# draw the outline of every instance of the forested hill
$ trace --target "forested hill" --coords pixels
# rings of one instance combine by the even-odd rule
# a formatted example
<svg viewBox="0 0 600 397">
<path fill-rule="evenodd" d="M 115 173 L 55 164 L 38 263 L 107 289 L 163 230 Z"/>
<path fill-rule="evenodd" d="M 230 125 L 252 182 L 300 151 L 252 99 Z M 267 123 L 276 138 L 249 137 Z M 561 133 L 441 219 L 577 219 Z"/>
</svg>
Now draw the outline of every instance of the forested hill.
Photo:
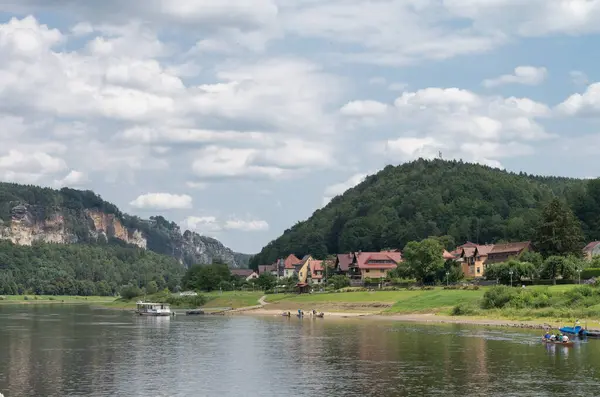
<svg viewBox="0 0 600 397">
<path fill-rule="evenodd" d="M 123 213 L 114 205 L 104 200 L 94 192 L 64 188 L 60 190 L 0 182 L 0 240 L 9 240 L 16 245 L 27 246 L 36 243 L 114 243 L 118 245 L 131 245 L 160 254 L 171 256 L 187 265 L 200 264 L 211 264 L 214 260 L 238 268 L 238 259 L 247 263 L 247 256 L 237 254 L 214 239 L 188 231 L 182 232 L 178 225 L 160 216 L 143 219 Z"/>
<path fill-rule="evenodd" d="M 419 159 L 399 166 L 389 166 L 333 200 L 325 207 L 316 211 L 309 219 L 297 224 L 262 249 L 251 261 L 250 267 L 271 263 L 277 258 L 292 253 L 300 256 L 309 253 L 317 257 L 358 250 L 375 251 L 387 248 L 403 248 L 407 242 L 434 236 L 450 235 L 457 243 L 467 241 L 490 243 L 505 240 L 529 240 L 533 238 L 541 207 L 556 195 L 566 200 L 584 222 L 584 230 L 589 238 L 597 236 L 600 229 L 600 221 L 595 214 L 600 213 L 600 200 L 590 196 L 586 185 L 591 182 L 571 178 L 534 176 L 523 173 L 516 174 L 480 165 L 453 161 Z M 595 205 L 598 211 L 588 211 Z"/>
</svg>

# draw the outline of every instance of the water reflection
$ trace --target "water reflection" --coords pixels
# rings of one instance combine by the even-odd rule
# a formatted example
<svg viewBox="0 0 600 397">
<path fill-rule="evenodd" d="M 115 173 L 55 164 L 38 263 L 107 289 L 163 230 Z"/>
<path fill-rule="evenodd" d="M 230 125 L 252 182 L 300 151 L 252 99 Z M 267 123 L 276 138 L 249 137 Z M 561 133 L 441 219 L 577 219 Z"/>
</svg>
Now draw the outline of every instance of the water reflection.
<svg viewBox="0 0 600 397">
<path fill-rule="evenodd" d="M 0 391 L 7 396 L 288 396 L 397 396 L 441 394 L 447 396 L 466 396 L 515 395 L 523 396 L 588 394 L 594 396 L 598 386 L 600 341 L 579 342 L 572 348 L 541 344 L 537 332 L 470 327 L 456 325 L 428 326 L 382 322 L 370 323 L 364 320 L 180 316 L 173 318 L 142 317 L 120 312 L 99 311 L 80 306 L 30 307 L 3 306 L 0 311 Z"/>
</svg>

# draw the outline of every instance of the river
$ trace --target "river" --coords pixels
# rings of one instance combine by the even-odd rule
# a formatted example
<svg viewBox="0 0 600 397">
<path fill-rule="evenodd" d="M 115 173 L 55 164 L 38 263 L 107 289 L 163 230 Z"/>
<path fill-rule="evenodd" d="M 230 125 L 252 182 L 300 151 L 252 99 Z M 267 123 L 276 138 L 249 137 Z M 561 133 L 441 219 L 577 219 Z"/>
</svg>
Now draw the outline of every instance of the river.
<svg viewBox="0 0 600 397">
<path fill-rule="evenodd" d="M 470 396 L 551 396 L 596 395 L 600 382 L 600 341 L 583 342 L 572 348 L 543 346 L 539 341 L 539 332 L 454 325 L 420 325 L 358 319 L 305 319 L 276 317 L 264 318 L 245 316 L 178 316 L 174 318 L 140 318 L 127 312 L 101 310 L 79 305 L 35 306 L 0 305 L 0 391 L 5 397 L 56 396 L 220 396 L 413 396 L 417 395 Z"/>
</svg>

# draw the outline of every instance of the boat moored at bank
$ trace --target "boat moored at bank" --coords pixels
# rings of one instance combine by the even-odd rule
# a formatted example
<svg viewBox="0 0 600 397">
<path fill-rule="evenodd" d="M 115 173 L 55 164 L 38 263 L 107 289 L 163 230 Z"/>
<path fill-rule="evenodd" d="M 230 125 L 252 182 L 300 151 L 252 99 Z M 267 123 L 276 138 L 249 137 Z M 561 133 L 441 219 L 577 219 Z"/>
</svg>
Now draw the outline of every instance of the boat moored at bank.
<svg viewBox="0 0 600 397">
<path fill-rule="evenodd" d="M 154 303 L 138 301 L 136 304 L 137 305 L 135 313 L 140 315 L 151 316 L 171 316 L 172 314 L 171 310 L 169 305 L 164 303 Z"/>
</svg>

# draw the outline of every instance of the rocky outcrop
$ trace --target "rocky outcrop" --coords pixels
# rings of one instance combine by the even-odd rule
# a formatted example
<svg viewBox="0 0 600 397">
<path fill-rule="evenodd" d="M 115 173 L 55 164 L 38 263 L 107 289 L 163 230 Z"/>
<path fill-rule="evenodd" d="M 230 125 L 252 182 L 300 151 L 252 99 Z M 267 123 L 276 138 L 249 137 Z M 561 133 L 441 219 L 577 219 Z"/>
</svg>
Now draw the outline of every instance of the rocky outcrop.
<svg viewBox="0 0 600 397">
<path fill-rule="evenodd" d="M 115 214 L 105 212 L 95 209 L 88 209 L 75 211 L 62 208 L 51 209 L 40 206 L 25 204 L 18 204 L 11 208 L 9 221 L 0 221 L 0 239 L 9 240 L 18 245 L 31 245 L 36 242 L 67 244 L 72 243 L 114 239 L 159 253 L 175 257 L 187 266 L 217 262 L 225 263 L 234 268 L 240 267 L 236 259 L 237 254 L 217 240 L 187 230 L 182 234 L 179 226 L 160 217 L 152 217 L 149 221 L 127 216 L 121 218 Z"/>
<path fill-rule="evenodd" d="M 185 231 L 183 234 L 180 247 L 180 251 L 182 255 L 181 260 L 188 265 L 197 264 L 210 264 L 214 262 L 218 262 L 227 264 L 231 267 L 240 267 L 236 261 L 234 252 L 230 249 L 226 247 L 216 239 L 200 235 L 190 231 Z"/>
<path fill-rule="evenodd" d="M 44 209 L 36 206 L 18 205 L 11 209 L 11 219 L 9 223 L 0 221 L 0 238 L 9 240 L 18 245 L 31 245 L 36 242 L 57 243 L 72 243 L 78 241 L 77 237 L 66 229 L 64 217 L 59 213 L 52 213 L 46 216 Z"/>
<path fill-rule="evenodd" d="M 135 245 L 141 248 L 147 249 L 147 241 L 139 230 L 132 230 L 125 228 L 120 220 L 113 214 L 108 214 L 95 210 L 86 210 L 85 212 L 86 216 L 90 218 L 93 227 L 90 231 L 90 233 L 95 239 L 101 236 L 107 239 L 109 238 L 115 238 L 129 244 Z"/>
</svg>

